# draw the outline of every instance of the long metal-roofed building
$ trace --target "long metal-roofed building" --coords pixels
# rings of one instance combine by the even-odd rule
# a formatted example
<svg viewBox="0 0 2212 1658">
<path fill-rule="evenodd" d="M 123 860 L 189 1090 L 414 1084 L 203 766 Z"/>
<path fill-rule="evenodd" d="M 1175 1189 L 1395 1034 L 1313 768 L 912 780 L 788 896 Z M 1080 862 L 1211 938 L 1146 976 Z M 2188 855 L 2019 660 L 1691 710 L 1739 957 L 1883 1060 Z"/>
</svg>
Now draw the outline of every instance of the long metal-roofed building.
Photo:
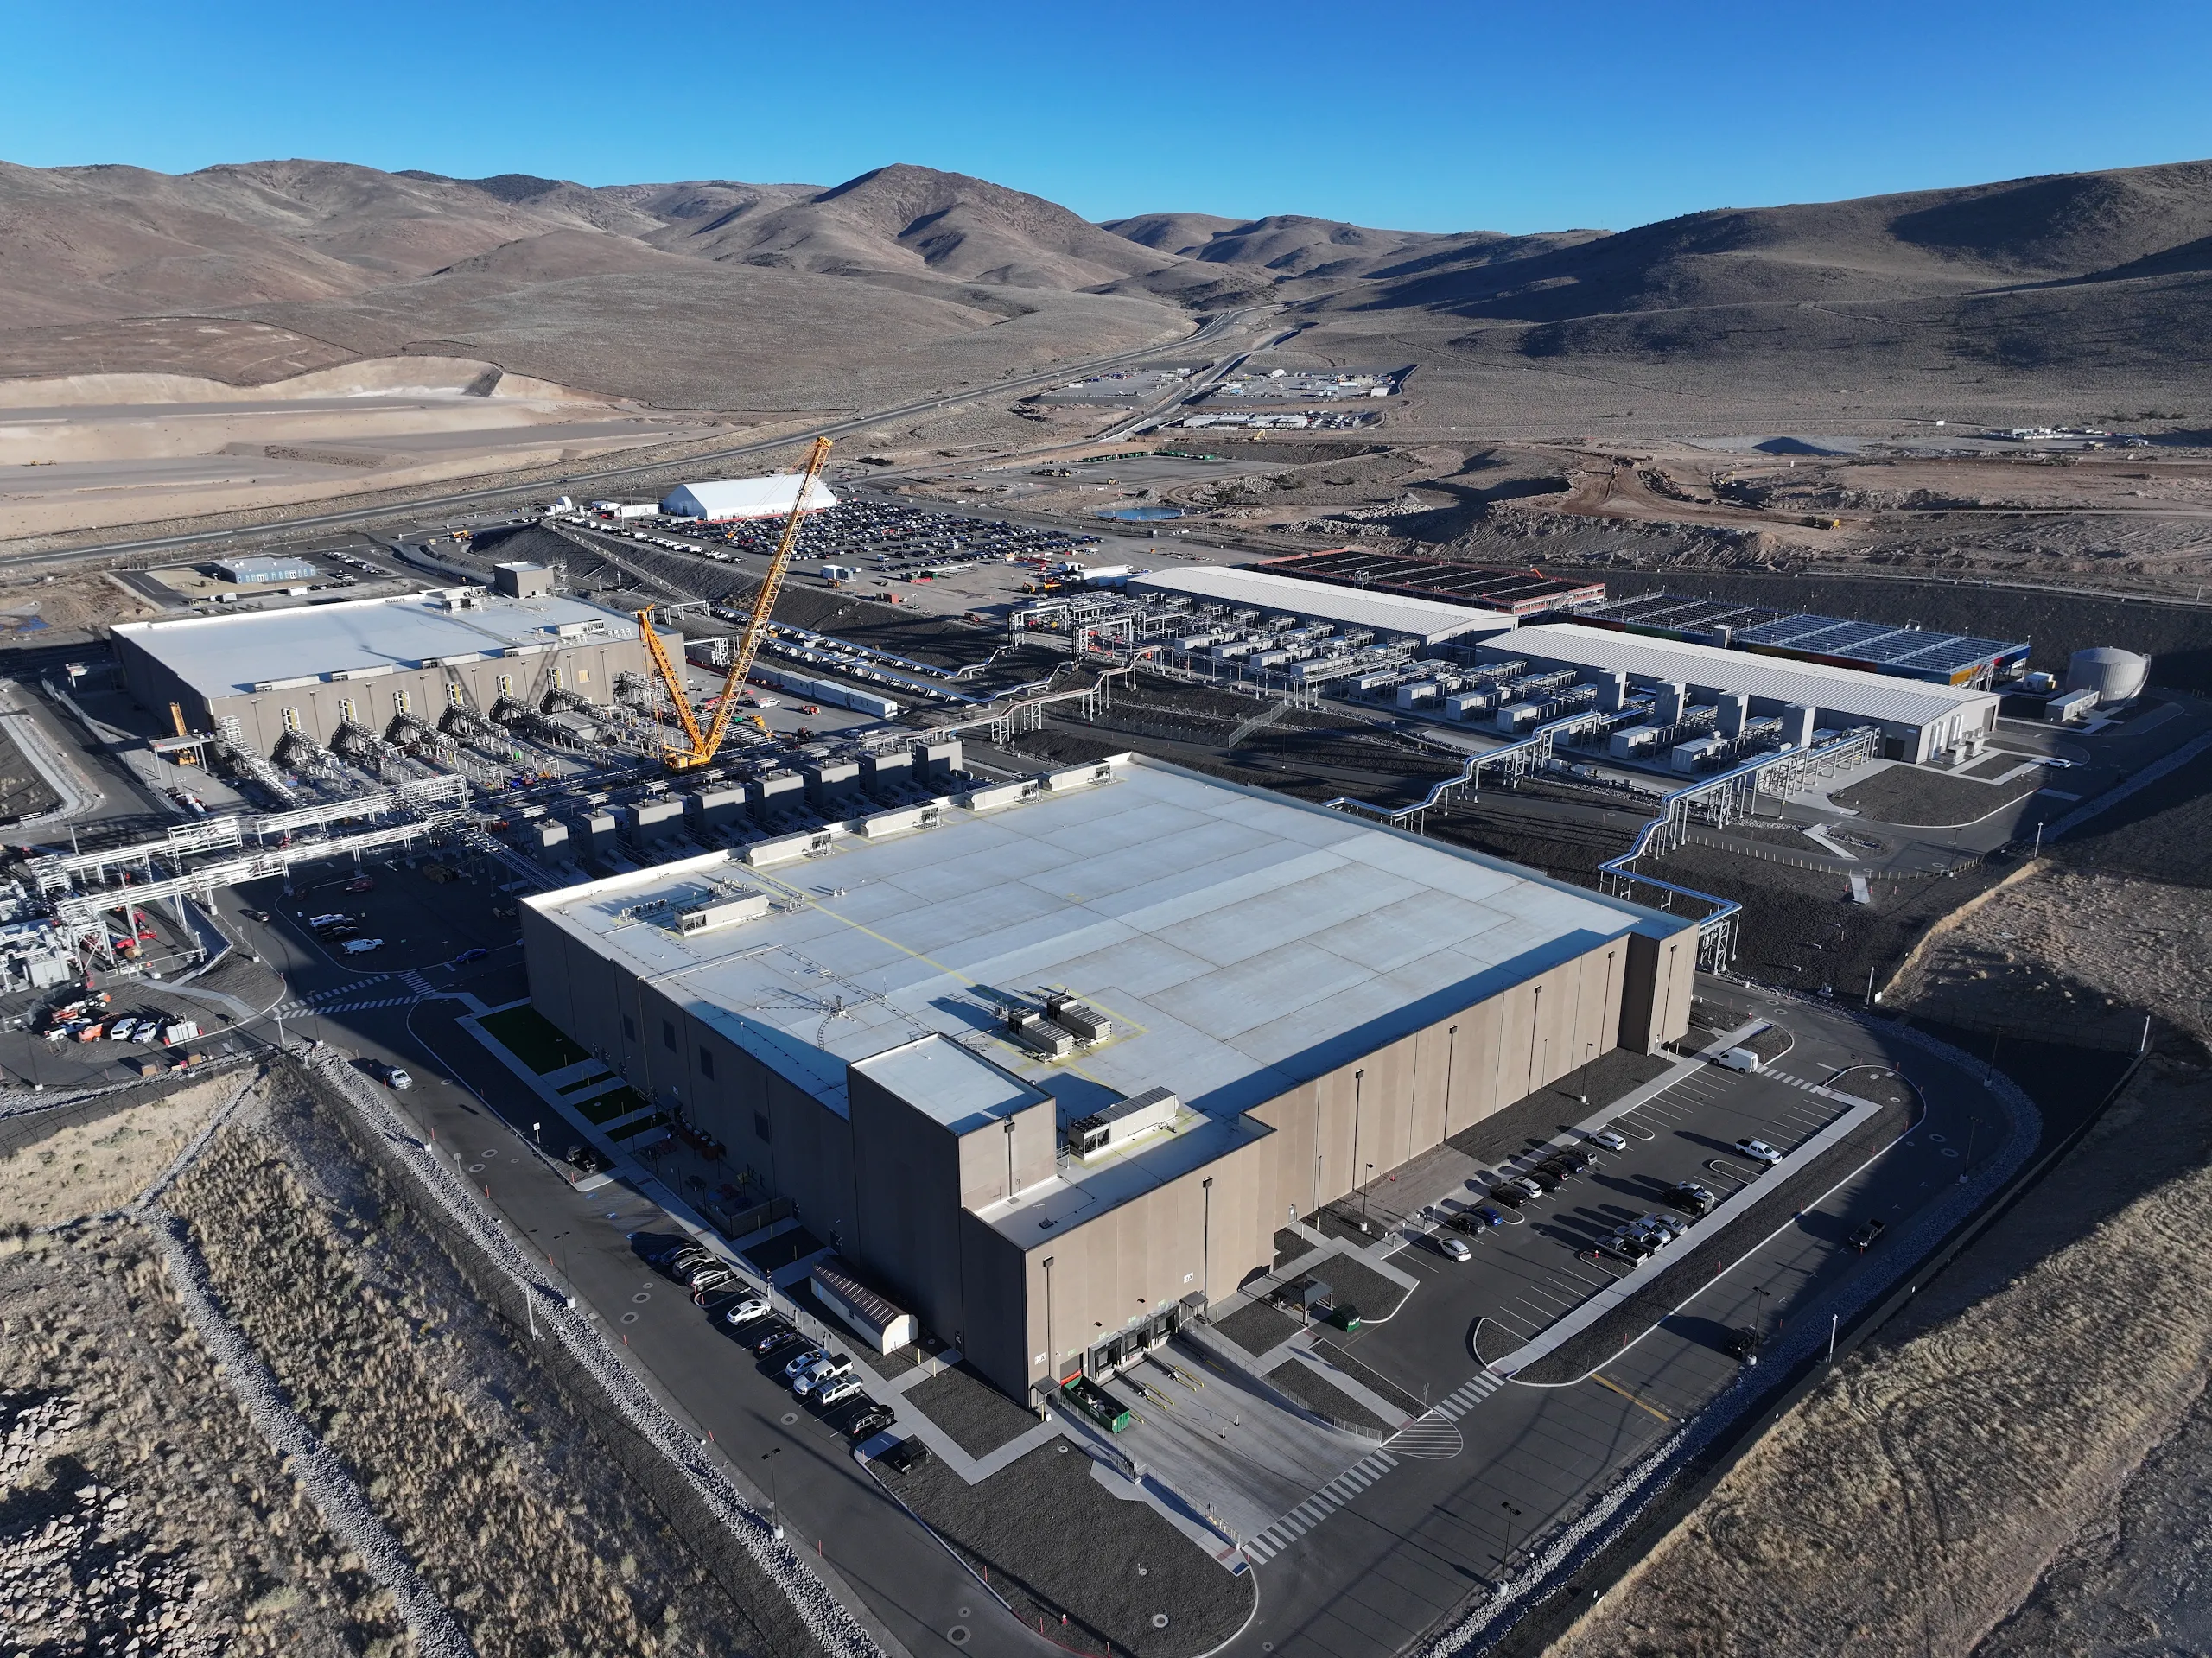
<svg viewBox="0 0 2212 1658">
<path fill-rule="evenodd" d="M 2031 645 L 1888 623 L 1863 621 L 1656 591 L 1610 600 L 1575 612 L 1579 623 L 1636 633 L 1727 646 L 1742 651 L 1951 685 L 1987 689 L 2018 677 L 2024 671 Z"/>
<path fill-rule="evenodd" d="M 1501 569 L 1352 549 L 1338 549 L 1265 560 L 1255 569 L 1274 575 L 1500 612 L 1524 619 L 1547 612 L 1573 610 L 1604 600 L 1605 591 L 1603 582 L 1553 578 L 1534 569 Z"/>
<path fill-rule="evenodd" d="M 722 522 L 787 517 L 798 499 L 803 473 L 794 473 L 744 479 L 703 481 L 679 486 L 660 502 L 660 510 L 665 516 Z M 805 499 L 805 510 L 811 512 L 838 505 L 837 499 L 818 478 L 811 480 Z"/>
<path fill-rule="evenodd" d="M 1128 578 L 1127 589 L 1134 593 L 1187 597 L 1194 601 L 1328 623 L 1338 628 L 1365 630 L 1383 639 L 1402 639 L 1423 645 L 1512 627 L 1513 617 L 1386 592 L 1361 592 L 1300 581 L 1266 570 L 1222 565 L 1201 565 L 1153 571 Z"/>
<path fill-rule="evenodd" d="M 1631 689 L 1679 688 L 1694 702 L 1733 693 L 1748 699 L 1748 714 L 1764 718 L 1795 707 L 1810 710 L 1820 726 L 1837 729 L 1871 725 L 1883 733 L 1887 756 L 1917 763 L 1967 740 L 1993 734 L 2001 698 L 1995 693 L 1888 677 L 1823 663 L 1791 660 L 1669 638 L 1647 637 L 1576 623 L 1539 623 L 1517 628 L 1509 640 L 1510 656 L 1537 668 L 1572 668 L 1592 676 L 1624 675 Z"/>
<path fill-rule="evenodd" d="M 1272 1261 L 1274 1232 L 1617 1046 L 1647 1051 L 1687 1030 L 1696 925 L 1491 858 L 1138 756 L 1123 755 L 810 835 L 683 861 L 522 900 L 526 962 L 535 1007 L 662 1108 L 683 1111 L 798 1211 L 806 1228 L 1019 1401 L 1127 1362 Z"/>
<path fill-rule="evenodd" d="M 510 597 L 469 587 L 270 611 L 116 625 L 111 633 L 127 686 L 140 704 L 157 712 L 175 702 L 192 731 L 222 736 L 270 755 L 291 732 L 327 746 L 347 722 L 381 735 L 403 714 L 435 725 L 450 702 L 465 696 L 486 714 L 505 696 L 524 701 L 561 687 L 594 702 L 610 702 L 618 674 L 652 672 L 636 619 L 569 596 Z M 664 640 L 680 655 L 681 638 L 664 632 Z"/>
</svg>

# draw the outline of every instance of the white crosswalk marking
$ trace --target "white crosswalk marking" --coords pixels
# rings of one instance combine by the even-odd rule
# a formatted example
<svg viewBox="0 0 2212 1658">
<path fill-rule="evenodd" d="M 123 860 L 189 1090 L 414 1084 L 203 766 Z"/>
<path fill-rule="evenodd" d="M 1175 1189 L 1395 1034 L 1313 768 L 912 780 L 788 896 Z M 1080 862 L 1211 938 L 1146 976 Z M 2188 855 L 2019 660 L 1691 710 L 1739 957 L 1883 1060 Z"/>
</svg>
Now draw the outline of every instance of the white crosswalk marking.
<svg viewBox="0 0 2212 1658">
<path fill-rule="evenodd" d="M 1362 1459 L 1255 1536 L 1243 1541 L 1244 1551 L 1255 1562 L 1265 1562 L 1317 1525 L 1330 1514 L 1342 1507 L 1397 1464 L 1398 1459 L 1387 1451 L 1378 1451 Z"/>
</svg>

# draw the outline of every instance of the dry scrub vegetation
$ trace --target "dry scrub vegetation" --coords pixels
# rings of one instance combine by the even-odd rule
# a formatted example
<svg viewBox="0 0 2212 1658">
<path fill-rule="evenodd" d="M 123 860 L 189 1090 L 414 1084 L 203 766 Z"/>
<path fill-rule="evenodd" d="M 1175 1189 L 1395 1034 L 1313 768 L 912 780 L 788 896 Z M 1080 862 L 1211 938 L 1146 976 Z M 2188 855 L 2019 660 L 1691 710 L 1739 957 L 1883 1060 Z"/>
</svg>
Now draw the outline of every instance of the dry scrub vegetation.
<svg viewBox="0 0 2212 1658">
<path fill-rule="evenodd" d="M 542 1655 L 726 1654 L 760 1647 L 660 1521 L 635 1500 L 501 1327 L 491 1319 L 401 1199 L 305 1102 L 280 1100 L 263 1123 L 227 1128 L 175 1191 L 170 1207 L 188 1222 L 223 1303 L 272 1368 L 295 1407 L 346 1465 L 381 1518 L 485 1658 L 542 1658 Z"/>
<path fill-rule="evenodd" d="M 2206 995 L 2212 984 L 2212 893 L 2200 888 L 2060 867 L 2046 867 L 2002 889 L 1935 938 L 1885 997 L 1891 1004 L 1909 1003 L 1916 1014 L 1968 1029 L 2008 1032 L 2122 1049 L 2136 1046 L 2145 1011 L 2204 1045 L 2212 1045 Z"/>
<path fill-rule="evenodd" d="M 396 1655 L 400 1628 L 387 1598 L 334 1542 L 240 1410 L 181 1316 L 157 1257 L 131 1223 L 73 1218 L 110 1209 L 158 1173 L 228 1086 L 219 1082 L 22 1150 L 0 1163 L 0 1202 L 12 1226 L 0 1242 L 0 1648 L 14 1658 L 66 1658 L 134 1647 L 140 1655 Z"/>
<path fill-rule="evenodd" d="M 2195 1070 L 2148 1068 L 2056 1175 L 1919 1297 L 1910 1316 L 1855 1356 L 1772 1431 L 1608 1598 L 1550 1648 L 1554 1658 L 1627 1655 L 1966 1654 L 2031 1596 L 2049 1565 L 2112 1509 L 2125 1482 L 2202 1397 L 2212 1334 L 2212 1260 L 2202 1245 L 2212 1213 L 2212 1083 Z"/>
</svg>

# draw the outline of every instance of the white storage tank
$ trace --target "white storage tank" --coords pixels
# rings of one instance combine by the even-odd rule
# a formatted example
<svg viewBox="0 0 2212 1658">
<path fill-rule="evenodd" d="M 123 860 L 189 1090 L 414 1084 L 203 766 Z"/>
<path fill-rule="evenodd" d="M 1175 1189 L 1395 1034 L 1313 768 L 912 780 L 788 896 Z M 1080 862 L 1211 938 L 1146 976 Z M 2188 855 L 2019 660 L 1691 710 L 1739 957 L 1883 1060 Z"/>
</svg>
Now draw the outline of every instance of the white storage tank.
<svg viewBox="0 0 2212 1658">
<path fill-rule="evenodd" d="M 2151 664 L 2149 657 L 2116 647 L 2105 646 L 2080 649 L 2070 656 L 2064 683 L 2067 691 L 2087 689 L 2095 691 L 2100 708 L 2129 701 L 2139 695 L 2144 689 Z"/>
</svg>

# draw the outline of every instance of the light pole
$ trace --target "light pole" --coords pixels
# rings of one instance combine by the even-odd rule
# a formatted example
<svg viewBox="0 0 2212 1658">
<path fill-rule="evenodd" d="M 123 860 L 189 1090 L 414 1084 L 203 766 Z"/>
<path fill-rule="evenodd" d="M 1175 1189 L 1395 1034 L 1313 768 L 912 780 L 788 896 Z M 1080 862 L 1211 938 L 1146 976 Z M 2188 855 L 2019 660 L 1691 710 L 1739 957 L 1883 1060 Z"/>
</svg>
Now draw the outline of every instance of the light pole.
<svg viewBox="0 0 2212 1658">
<path fill-rule="evenodd" d="M 772 1536 L 780 1540 L 784 1535 L 784 1529 L 780 1523 L 778 1502 L 774 1458 L 781 1454 L 782 1447 L 775 1447 L 763 1453 L 761 1459 L 766 1469 L 770 1485 L 772 1531 Z"/>
<path fill-rule="evenodd" d="M 1501 1502 L 1500 1506 L 1506 1517 L 1506 1549 L 1501 1561 L 1504 1570 L 1510 1572 L 1512 1555 L 1515 1552 L 1514 1535 L 1516 1522 L 1525 1517 L 1524 1512 L 1510 1502 Z"/>
<path fill-rule="evenodd" d="M 1354 1167 L 1359 1166 L 1359 1146 L 1364 1070 L 1355 1070 L 1355 1116 L 1353 1145 L 1351 1150 Z M 1365 1229 L 1364 1208 L 1363 1213 L 1363 1233 Z"/>
<path fill-rule="evenodd" d="M 1363 1235 L 1370 1230 L 1369 1222 L 1369 1203 L 1371 1193 L 1371 1186 L 1373 1163 L 1370 1162 L 1364 1165 L 1366 1181 L 1362 1189 L 1363 1205 L 1362 1210 L 1362 1229 Z"/>
<path fill-rule="evenodd" d="M 1973 1159 L 1974 1149 L 1979 1125 L 1978 1115 L 1970 1116 L 1970 1128 L 1968 1143 L 1958 1184 L 1964 1185 L 1967 1182 Z"/>
<path fill-rule="evenodd" d="M 1209 1317 L 1211 1305 L 1210 1284 L 1210 1247 L 1211 1195 L 1214 1182 L 1211 1176 L 1201 1181 L 1204 1197 L 1204 1213 L 1202 1225 L 1202 1261 L 1201 1275 L 1202 1318 Z"/>
</svg>

